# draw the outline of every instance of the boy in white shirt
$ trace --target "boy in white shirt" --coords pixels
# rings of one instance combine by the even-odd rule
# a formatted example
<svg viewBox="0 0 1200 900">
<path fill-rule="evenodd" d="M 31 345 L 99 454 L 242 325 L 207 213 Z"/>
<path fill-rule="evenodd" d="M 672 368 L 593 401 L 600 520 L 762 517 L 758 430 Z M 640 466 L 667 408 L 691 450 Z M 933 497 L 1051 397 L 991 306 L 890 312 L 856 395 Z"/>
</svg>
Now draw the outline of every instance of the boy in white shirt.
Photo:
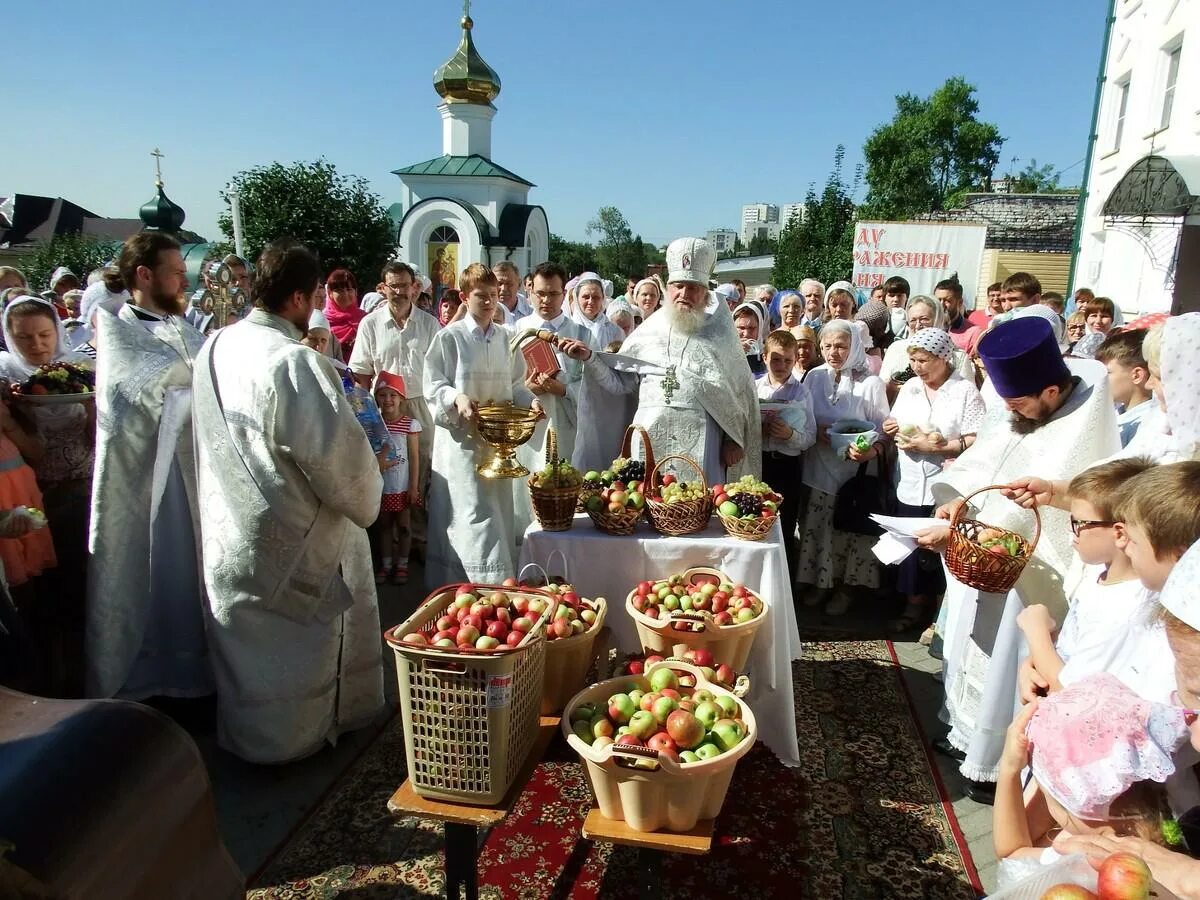
<svg viewBox="0 0 1200 900">
<path fill-rule="evenodd" d="M 1112 333 L 1096 351 L 1095 359 L 1106 366 L 1111 394 L 1118 408 L 1118 421 L 1122 447 L 1126 447 L 1135 435 L 1144 417 L 1157 409 L 1157 403 L 1149 387 L 1150 373 L 1142 348 L 1147 331 L 1137 330 Z"/>
<path fill-rule="evenodd" d="M 1094 466 L 1075 477 L 1071 483 L 1071 525 L 1079 564 L 1072 571 L 1080 579 L 1070 595 L 1068 612 L 1055 640 L 1052 636 L 1056 625 L 1045 605 L 1029 605 L 1016 618 L 1029 648 L 1029 659 L 1022 665 L 1020 681 L 1022 700 L 1027 702 L 1043 691 L 1056 691 L 1088 675 L 1108 671 L 1147 699 L 1167 702 L 1174 685 L 1173 661 L 1162 625 L 1154 621 L 1158 592 L 1143 584 L 1124 550 L 1127 540 L 1125 523 L 1118 521 L 1114 509 L 1122 485 L 1153 467 L 1147 459 L 1129 458 Z"/>
</svg>

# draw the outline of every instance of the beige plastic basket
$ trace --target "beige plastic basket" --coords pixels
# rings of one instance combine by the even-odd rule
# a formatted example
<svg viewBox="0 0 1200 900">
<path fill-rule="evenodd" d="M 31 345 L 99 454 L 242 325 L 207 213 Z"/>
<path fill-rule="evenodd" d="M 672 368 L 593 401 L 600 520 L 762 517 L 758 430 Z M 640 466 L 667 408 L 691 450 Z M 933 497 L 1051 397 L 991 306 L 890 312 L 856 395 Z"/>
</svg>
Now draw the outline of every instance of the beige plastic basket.
<svg viewBox="0 0 1200 900">
<path fill-rule="evenodd" d="M 640 642 L 646 651 L 665 656 L 682 656 L 687 650 L 703 648 L 710 650 L 717 662 L 729 664 L 736 671 L 744 670 L 757 633 L 768 616 L 769 602 L 753 591 L 749 591 L 763 603 L 763 612 L 748 622 L 723 626 L 716 624 L 710 612 L 675 611 L 664 619 L 655 619 L 640 612 L 632 605 L 637 589 L 629 591 L 626 601 L 626 609 L 636 626 Z M 732 580 L 719 570 L 707 567 L 694 567 L 683 572 L 685 579 L 695 574 L 714 575 L 727 582 Z"/>
<path fill-rule="evenodd" d="M 544 682 L 540 711 L 542 715 L 556 715 L 583 685 L 594 654 L 595 639 L 604 625 L 607 612 L 607 603 L 603 597 L 590 601 L 597 614 L 596 620 L 588 630 L 570 637 L 546 641 L 546 652 Z"/>
<path fill-rule="evenodd" d="M 749 751 L 757 737 L 757 726 L 749 706 L 734 693 L 705 680 L 698 668 L 680 661 L 669 660 L 651 665 L 644 676 L 624 676 L 595 684 L 576 695 L 568 704 L 562 718 L 561 728 L 570 746 L 580 755 L 588 780 L 601 812 L 606 818 L 625 821 L 635 831 L 688 831 L 700 820 L 715 818 L 721 811 L 737 761 Z M 610 745 L 597 749 L 588 746 L 571 730 L 570 715 L 576 707 L 585 702 L 606 703 L 608 697 L 633 685 L 649 691 L 649 674 L 661 666 L 692 674 L 696 679 L 696 687 L 737 698 L 748 734 L 733 750 L 711 759 L 692 763 L 677 763 L 644 748 Z"/>
<path fill-rule="evenodd" d="M 421 797 L 489 806 L 501 802 L 520 771 L 536 739 L 546 650 L 542 632 L 554 608 L 553 597 L 535 589 L 476 585 L 483 592 L 503 591 L 511 597 L 538 597 L 550 602 L 520 646 L 487 651 L 455 650 L 403 643 L 400 637 L 413 632 L 431 633 L 437 620 L 454 599 L 458 584 L 436 590 L 407 621 L 384 633 L 395 654 L 409 777 L 415 792 Z"/>
</svg>

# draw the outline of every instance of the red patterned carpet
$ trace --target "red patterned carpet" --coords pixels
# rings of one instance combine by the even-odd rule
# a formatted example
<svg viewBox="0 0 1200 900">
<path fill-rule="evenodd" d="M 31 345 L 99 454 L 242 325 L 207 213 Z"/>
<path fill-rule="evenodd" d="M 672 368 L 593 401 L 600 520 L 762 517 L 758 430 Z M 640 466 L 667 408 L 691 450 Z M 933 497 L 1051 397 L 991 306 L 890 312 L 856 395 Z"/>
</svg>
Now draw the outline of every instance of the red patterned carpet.
<svg viewBox="0 0 1200 900">
<path fill-rule="evenodd" d="M 896 664 L 885 641 L 806 643 L 804 659 L 794 665 L 802 767 L 787 770 L 760 744 L 738 764 L 709 857 L 668 856 L 663 871 L 665 898 L 752 897 L 971 900 L 978 895 L 978 879 L 938 792 Z M 249 897 L 259 900 L 444 896 L 440 825 L 415 819 L 392 819 L 385 801 L 404 778 L 402 731 L 398 718 L 387 727 L 255 878 Z M 636 850 L 583 840 L 579 830 L 592 802 L 583 772 L 564 745 L 554 744 L 507 820 L 487 834 L 479 858 L 480 896 L 487 898 L 635 898 Z"/>
</svg>

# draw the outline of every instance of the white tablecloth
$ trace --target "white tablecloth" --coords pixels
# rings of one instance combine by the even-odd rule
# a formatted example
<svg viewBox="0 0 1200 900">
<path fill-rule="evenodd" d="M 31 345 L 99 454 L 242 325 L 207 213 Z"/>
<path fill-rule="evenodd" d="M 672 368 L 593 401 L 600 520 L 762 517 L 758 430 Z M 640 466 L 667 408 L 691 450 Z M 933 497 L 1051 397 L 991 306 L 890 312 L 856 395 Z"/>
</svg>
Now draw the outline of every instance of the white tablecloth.
<svg viewBox="0 0 1200 900">
<path fill-rule="evenodd" d="M 802 655 L 781 531 L 778 523 L 767 540 L 756 542 L 728 538 L 717 519 L 703 532 L 683 537 L 663 537 L 643 523 L 630 536 L 612 536 L 595 529 L 587 515 L 579 514 L 569 532 L 544 532 L 536 522 L 526 532 L 520 554 L 521 566 L 533 561 L 546 567 L 551 574 L 562 574 L 560 563 L 547 566 L 552 551 L 560 550 L 566 558 L 568 579 L 587 597 L 604 596 L 609 604 L 607 622 L 619 647 L 628 651 L 641 651 L 636 626 L 625 610 L 625 596 L 642 580 L 657 580 L 694 566 L 712 566 L 726 573 L 733 581 L 746 584 L 768 602 L 767 620 L 759 630 L 746 665 L 752 687 L 746 699 L 755 714 L 761 740 L 787 765 L 799 766 L 791 662 Z"/>
</svg>

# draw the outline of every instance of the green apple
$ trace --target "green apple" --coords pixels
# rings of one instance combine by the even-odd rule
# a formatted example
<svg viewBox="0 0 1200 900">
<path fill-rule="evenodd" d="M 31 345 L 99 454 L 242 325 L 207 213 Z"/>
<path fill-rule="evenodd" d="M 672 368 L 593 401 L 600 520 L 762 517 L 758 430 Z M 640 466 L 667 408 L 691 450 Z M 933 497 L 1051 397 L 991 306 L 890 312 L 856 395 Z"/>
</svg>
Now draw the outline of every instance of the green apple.
<svg viewBox="0 0 1200 900">
<path fill-rule="evenodd" d="M 652 713 L 640 709 L 634 712 L 629 722 L 629 732 L 635 735 L 644 741 L 658 730 L 659 725 L 655 717 Z"/>
<path fill-rule="evenodd" d="M 585 503 L 585 508 L 593 512 L 599 512 L 605 503 L 598 494 L 593 494 L 589 495 Z"/>
<path fill-rule="evenodd" d="M 599 472 L 593 470 L 589 470 L 584 476 L 584 481 L 599 481 L 601 477 Z"/>
<path fill-rule="evenodd" d="M 694 751 L 688 750 L 684 750 L 679 753 L 679 756 L 681 763 L 691 763 L 701 761 Z"/>
<path fill-rule="evenodd" d="M 719 513 L 727 517 L 738 517 L 740 513 L 736 504 L 732 501 L 727 500 L 721 504 L 718 508 Z"/>
<path fill-rule="evenodd" d="M 680 609 L 687 611 L 691 611 L 693 608 L 693 599 L 689 596 L 684 596 L 678 600 Z"/>
<path fill-rule="evenodd" d="M 738 702 L 734 697 L 727 694 L 718 694 L 714 702 L 720 707 L 725 717 L 730 718 L 736 717 L 740 711 L 740 706 Z"/>
<path fill-rule="evenodd" d="M 573 732 L 586 744 L 591 744 L 594 738 L 591 721 L 586 720 L 578 720 L 573 722 L 572 727 Z"/>
<path fill-rule="evenodd" d="M 705 742 L 695 749 L 695 755 L 702 761 L 714 758 L 720 755 L 722 751 L 716 744 L 709 742 Z"/>
<path fill-rule="evenodd" d="M 593 749 L 598 749 L 613 744 L 614 742 L 613 738 L 609 736 L 599 736 L 594 739 L 591 744 Z"/>
<path fill-rule="evenodd" d="M 654 718 L 660 725 L 664 725 L 671 713 L 680 708 L 679 704 L 674 698 L 667 696 L 661 696 L 652 703 L 651 711 Z"/>
<path fill-rule="evenodd" d="M 616 725 L 627 724 L 637 707 L 627 693 L 619 693 L 611 696 L 608 701 L 608 715 Z"/>
<path fill-rule="evenodd" d="M 630 699 L 634 704 L 636 706 L 640 708 L 642 699 L 645 693 L 640 689 L 634 689 L 627 692 Z"/>
<path fill-rule="evenodd" d="M 741 721 L 723 717 L 712 726 L 711 734 L 723 751 L 729 751 L 742 741 L 746 734 L 746 728 Z"/>
<path fill-rule="evenodd" d="M 722 708 L 714 701 L 703 701 L 697 705 L 694 714 L 704 727 L 706 731 L 712 729 L 718 720 L 722 719 Z"/>
<path fill-rule="evenodd" d="M 680 605 L 679 599 L 674 594 L 667 594 L 662 599 L 662 605 L 667 611 L 672 611 L 679 609 Z"/>
<path fill-rule="evenodd" d="M 643 508 L 645 502 L 644 495 L 638 491 L 631 491 L 628 495 L 628 504 L 634 508 L 639 509 Z"/>
<path fill-rule="evenodd" d="M 598 715 L 592 722 L 592 732 L 595 738 L 607 737 L 611 740 L 615 730 L 612 722 L 603 715 Z"/>
<path fill-rule="evenodd" d="M 579 721 L 586 721 L 590 723 L 595 717 L 597 709 L 595 703 L 585 702 L 575 707 L 570 714 L 570 722 L 573 724 Z"/>
<path fill-rule="evenodd" d="M 650 675 L 649 679 L 651 687 L 653 691 L 660 692 L 665 688 L 678 689 L 679 685 L 678 675 L 672 669 L 663 667 L 655 669 Z"/>
<path fill-rule="evenodd" d="M 715 699 L 713 693 L 705 689 L 694 691 L 690 698 L 698 704 L 707 701 L 712 701 Z"/>
</svg>

